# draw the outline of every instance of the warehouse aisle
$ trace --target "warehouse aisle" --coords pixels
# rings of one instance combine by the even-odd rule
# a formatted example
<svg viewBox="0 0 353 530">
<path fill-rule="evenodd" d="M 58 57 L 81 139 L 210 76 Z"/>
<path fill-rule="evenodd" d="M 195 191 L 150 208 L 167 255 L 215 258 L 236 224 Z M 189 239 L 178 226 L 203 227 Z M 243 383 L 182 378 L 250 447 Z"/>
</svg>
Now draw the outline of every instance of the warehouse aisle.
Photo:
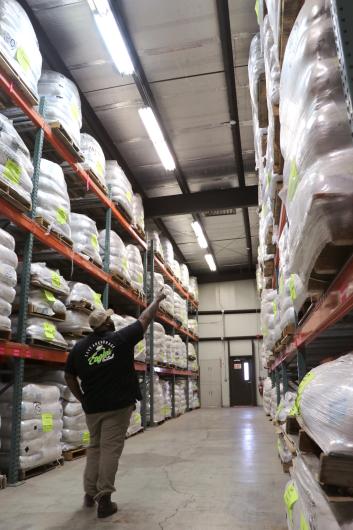
<svg viewBox="0 0 353 530">
<path fill-rule="evenodd" d="M 241 408 L 236 409 L 198 410 L 128 440 L 122 460 L 119 475 L 120 482 L 119 491 L 115 495 L 121 508 L 118 514 L 102 522 L 98 521 L 92 511 L 81 509 L 81 478 L 84 460 L 68 463 L 63 467 L 32 479 L 18 488 L 8 488 L 0 493 L 0 530 L 91 530 L 95 529 L 144 530 L 215 530 L 219 529 L 240 530 L 283 530 L 287 529 L 282 501 L 283 487 L 286 481 L 276 453 L 274 429 L 260 408 Z"/>
</svg>

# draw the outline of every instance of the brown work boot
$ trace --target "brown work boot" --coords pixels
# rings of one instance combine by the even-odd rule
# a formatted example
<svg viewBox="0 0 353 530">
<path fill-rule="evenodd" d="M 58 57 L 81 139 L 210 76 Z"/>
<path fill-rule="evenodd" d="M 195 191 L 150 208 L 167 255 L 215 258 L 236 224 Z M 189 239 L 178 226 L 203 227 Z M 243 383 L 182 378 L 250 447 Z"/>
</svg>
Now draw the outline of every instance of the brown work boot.
<svg viewBox="0 0 353 530">
<path fill-rule="evenodd" d="M 117 504 L 111 501 L 111 494 L 106 494 L 101 497 L 98 502 L 98 506 L 97 513 L 98 518 L 103 518 L 108 517 L 112 515 L 117 512 L 118 509 Z"/>
<path fill-rule="evenodd" d="M 83 503 L 84 507 L 90 508 L 95 506 L 95 502 L 94 498 L 90 495 L 86 493 L 84 497 L 84 499 Z"/>
</svg>

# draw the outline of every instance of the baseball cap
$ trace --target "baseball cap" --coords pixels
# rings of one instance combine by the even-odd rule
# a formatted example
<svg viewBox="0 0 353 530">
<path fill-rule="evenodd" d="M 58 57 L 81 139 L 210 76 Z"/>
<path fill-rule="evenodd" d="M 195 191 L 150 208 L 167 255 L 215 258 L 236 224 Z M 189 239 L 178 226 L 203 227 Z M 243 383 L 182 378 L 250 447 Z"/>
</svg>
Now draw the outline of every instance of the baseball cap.
<svg viewBox="0 0 353 530">
<path fill-rule="evenodd" d="M 89 319 L 89 324 L 90 326 L 93 330 L 98 328 L 105 323 L 106 320 L 114 314 L 114 311 L 111 309 L 104 310 L 102 309 L 96 309 L 90 314 Z"/>
</svg>

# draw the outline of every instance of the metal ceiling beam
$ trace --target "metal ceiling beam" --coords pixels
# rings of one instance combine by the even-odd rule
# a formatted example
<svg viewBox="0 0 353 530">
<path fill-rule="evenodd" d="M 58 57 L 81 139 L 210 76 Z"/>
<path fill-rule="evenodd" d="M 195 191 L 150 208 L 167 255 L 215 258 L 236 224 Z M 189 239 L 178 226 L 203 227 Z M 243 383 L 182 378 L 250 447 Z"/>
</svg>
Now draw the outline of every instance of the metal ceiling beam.
<svg viewBox="0 0 353 530">
<path fill-rule="evenodd" d="M 198 281 L 199 284 L 206 283 L 220 282 L 229 281 L 237 281 L 244 280 L 255 279 L 256 275 L 255 269 L 245 270 L 234 269 L 227 272 L 223 272 L 221 273 L 217 272 L 203 273 L 197 275 Z"/>
<path fill-rule="evenodd" d="M 228 0 L 216 0 L 218 21 L 224 67 L 224 71 L 227 90 L 227 96 L 230 119 L 231 130 L 234 154 L 237 170 L 239 186 L 244 188 L 245 184 L 244 166 L 243 162 L 238 110 L 236 85 L 234 72 L 233 49 L 230 21 Z M 249 269 L 253 266 L 251 234 L 249 216 L 247 208 L 243 208 L 243 217 L 246 239 Z"/>
<path fill-rule="evenodd" d="M 148 197 L 136 179 L 126 161 L 112 140 L 109 134 L 81 90 L 77 87 L 80 95 L 82 114 L 85 127 L 97 140 L 100 144 L 104 152 L 107 159 L 117 160 L 133 187 L 134 191 L 139 193 L 144 200 Z M 76 81 L 46 34 L 37 18 L 25 0 L 19 0 L 19 2 L 27 14 L 30 19 L 35 31 L 43 57 L 50 68 L 61 73 L 74 82 L 77 86 Z M 165 226 L 162 220 L 158 220 L 158 229 L 168 237 L 169 232 Z"/>
<path fill-rule="evenodd" d="M 232 208 L 240 208 L 246 206 L 256 206 L 258 203 L 258 186 L 250 186 L 243 188 L 235 188 L 198 192 L 185 195 L 181 194 L 147 199 L 144 204 L 145 214 L 146 217 L 159 217 L 188 214 L 210 210 L 214 210 Z"/>
<path fill-rule="evenodd" d="M 122 9 L 121 0 L 110 0 L 110 4 L 115 18 L 128 50 L 134 66 L 134 72 L 133 77 L 137 88 L 144 104 L 152 109 L 161 129 L 165 140 L 174 159 L 176 168 L 174 174 L 181 190 L 185 194 L 190 194 L 190 189 L 187 180 L 181 168 L 175 151 L 169 135 L 164 123 L 142 65 L 130 35 Z M 216 265 L 218 267 L 215 252 L 205 230 L 204 224 L 200 214 L 196 213 L 193 218 L 198 221 L 203 229 L 204 234 L 208 244 L 209 251 L 213 254 Z"/>
</svg>

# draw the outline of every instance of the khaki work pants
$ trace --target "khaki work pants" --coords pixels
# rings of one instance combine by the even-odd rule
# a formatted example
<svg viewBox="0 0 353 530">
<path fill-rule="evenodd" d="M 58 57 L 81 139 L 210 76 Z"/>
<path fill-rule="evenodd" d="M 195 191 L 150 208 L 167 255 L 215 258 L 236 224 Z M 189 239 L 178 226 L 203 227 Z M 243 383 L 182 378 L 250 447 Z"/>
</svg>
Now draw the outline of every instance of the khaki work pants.
<svg viewBox="0 0 353 530">
<path fill-rule="evenodd" d="M 86 466 L 84 474 L 84 489 L 87 494 L 98 499 L 105 494 L 109 494 L 115 491 L 114 485 L 120 457 L 124 446 L 126 433 L 129 425 L 131 415 L 135 406 L 130 406 L 126 408 L 102 413 L 86 414 L 87 425 L 90 433 L 90 444 L 87 450 L 87 455 Z"/>
</svg>

